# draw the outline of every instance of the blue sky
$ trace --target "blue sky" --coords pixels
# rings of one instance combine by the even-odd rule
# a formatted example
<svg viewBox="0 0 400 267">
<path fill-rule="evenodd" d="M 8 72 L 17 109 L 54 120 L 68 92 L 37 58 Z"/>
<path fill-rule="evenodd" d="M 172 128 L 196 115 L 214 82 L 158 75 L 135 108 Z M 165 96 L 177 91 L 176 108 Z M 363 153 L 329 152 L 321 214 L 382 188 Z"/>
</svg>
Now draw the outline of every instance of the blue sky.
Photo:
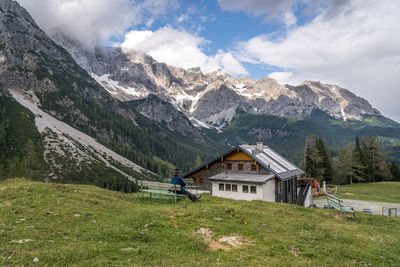
<svg viewBox="0 0 400 267">
<path fill-rule="evenodd" d="M 221 69 L 234 77 L 249 76 L 255 79 L 262 77 L 274 78 L 281 84 L 297 84 L 305 80 L 318 80 L 325 83 L 335 84 L 347 89 L 368 100 L 386 116 L 400 121 L 398 75 L 400 71 L 400 1 L 396 0 L 240 0 L 204 0 L 194 1 L 171 0 L 16 0 L 27 9 L 42 28 L 49 33 L 60 32 L 82 43 L 83 47 L 90 50 L 99 45 L 119 45 L 124 50 L 131 49 L 149 54 L 158 61 L 183 68 L 200 67 L 204 73 Z"/>
<path fill-rule="evenodd" d="M 204 0 L 200 1 L 180 1 L 178 7 L 164 15 L 157 18 L 150 26 L 146 25 L 146 21 L 128 29 L 131 30 L 149 30 L 154 32 L 163 27 L 169 26 L 178 29 L 182 29 L 197 36 L 201 36 L 210 42 L 201 48 L 207 55 L 215 55 L 220 49 L 229 50 L 233 50 L 238 42 L 245 41 L 255 36 L 262 34 L 269 34 L 273 40 L 285 36 L 287 28 L 284 23 L 278 18 L 273 18 L 267 20 L 265 14 L 259 15 L 250 14 L 239 10 L 231 12 L 223 10 L 217 1 Z M 269 73 L 273 72 L 282 71 L 282 68 L 267 64 L 254 64 L 247 62 L 242 62 L 243 66 L 246 68 L 247 72 L 246 76 L 256 79 L 263 77 L 267 77 Z M 302 3 L 298 3 L 293 6 L 293 12 L 298 17 L 297 25 L 301 25 L 314 18 L 316 14 L 312 12 L 306 14 L 302 13 L 306 5 Z M 108 44 L 115 42 L 123 42 L 124 38 L 123 36 L 119 38 L 114 37 L 109 40 Z M 183 22 L 178 22 L 179 18 L 185 18 Z M 242 75 L 233 75 L 237 77 Z"/>
</svg>

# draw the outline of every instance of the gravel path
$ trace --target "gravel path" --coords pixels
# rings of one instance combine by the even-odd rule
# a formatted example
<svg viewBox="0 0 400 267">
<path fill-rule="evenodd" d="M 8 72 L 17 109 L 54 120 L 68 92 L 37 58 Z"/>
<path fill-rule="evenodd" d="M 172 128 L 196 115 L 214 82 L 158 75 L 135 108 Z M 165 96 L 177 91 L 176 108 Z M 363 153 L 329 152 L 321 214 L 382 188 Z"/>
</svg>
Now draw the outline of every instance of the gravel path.
<svg viewBox="0 0 400 267">
<path fill-rule="evenodd" d="M 373 213 L 374 214 L 378 215 L 382 215 L 382 207 L 395 208 L 399 209 L 398 210 L 398 216 L 400 216 L 400 203 L 391 203 L 385 202 L 367 201 L 359 200 L 347 199 L 342 199 L 345 206 L 351 206 L 357 211 L 361 211 L 364 209 L 371 209 Z M 317 207 L 322 208 L 327 203 L 326 199 L 314 199 L 313 202 Z"/>
</svg>

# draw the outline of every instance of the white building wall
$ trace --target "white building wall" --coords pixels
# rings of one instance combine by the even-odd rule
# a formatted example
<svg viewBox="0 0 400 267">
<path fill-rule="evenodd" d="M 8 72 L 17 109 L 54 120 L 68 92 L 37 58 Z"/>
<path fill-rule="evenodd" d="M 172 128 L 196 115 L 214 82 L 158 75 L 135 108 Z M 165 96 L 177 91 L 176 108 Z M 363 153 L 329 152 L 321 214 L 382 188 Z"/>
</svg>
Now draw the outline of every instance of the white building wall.
<svg viewBox="0 0 400 267">
<path fill-rule="evenodd" d="M 311 185 L 308 189 L 306 197 L 304 203 L 304 207 L 308 208 L 309 207 L 313 204 L 312 192 L 312 188 Z"/>
<path fill-rule="evenodd" d="M 263 190 L 263 200 L 266 201 L 271 202 L 275 202 L 275 179 L 272 179 L 268 181 L 262 186 Z"/>
<path fill-rule="evenodd" d="M 273 179 L 268 181 L 264 184 L 252 184 L 248 183 L 232 182 L 212 181 L 212 195 L 215 196 L 233 199 L 240 200 L 262 200 L 270 202 L 275 202 L 275 180 Z M 219 185 L 220 183 L 225 184 L 234 184 L 238 186 L 238 192 L 228 191 L 219 191 Z M 249 187 L 249 193 L 243 193 L 242 186 L 247 184 Z M 256 186 L 256 194 L 250 192 L 250 186 Z"/>
<path fill-rule="evenodd" d="M 263 200 L 263 188 L 261 184 L 254 184 L 246 183 L 232 182 L 212 181 L 212 195 L 215 196 L 233 199 L 240 200 L 249 200 L 247 201 L 256 200 Z M 238 187 L 238 192 L 226 191 L 220 191 L 219 189 L 219 185 L 220 183 L 227 184 L 236 184 Z M 249 193 L 243 193 L 242 190 L 242 186 L 244 185 L 248 185 L 249 187 Z M 256 186 L 256 194 L 252 193 L 250 193 L 250 186 Z"/>
</svg>

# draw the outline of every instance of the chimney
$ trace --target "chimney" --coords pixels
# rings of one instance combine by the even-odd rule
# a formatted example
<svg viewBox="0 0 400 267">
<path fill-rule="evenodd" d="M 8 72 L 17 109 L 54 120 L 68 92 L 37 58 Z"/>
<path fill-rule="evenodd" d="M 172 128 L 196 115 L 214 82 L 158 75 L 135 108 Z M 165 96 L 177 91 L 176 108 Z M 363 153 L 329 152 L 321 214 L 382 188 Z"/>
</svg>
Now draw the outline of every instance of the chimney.
<svg viewBox="0 0 400 267">
<path fill-rule="evenodd" d="M 257 145 L 257 149 L 262 152 L 263 152 L 263 146 L 264 148 L 263 142 L 257 142 L 256 145 Z"/>
</svg>

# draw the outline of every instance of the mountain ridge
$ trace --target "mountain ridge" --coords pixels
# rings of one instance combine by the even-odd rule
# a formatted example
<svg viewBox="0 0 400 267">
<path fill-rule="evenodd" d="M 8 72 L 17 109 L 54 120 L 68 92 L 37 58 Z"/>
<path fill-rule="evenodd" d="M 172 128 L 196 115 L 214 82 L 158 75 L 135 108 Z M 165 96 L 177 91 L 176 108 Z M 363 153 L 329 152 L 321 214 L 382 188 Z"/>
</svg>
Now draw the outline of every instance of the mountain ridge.
<svg viewBox="0 0 400 267">
<path fill-rule="evenodd" d="M 365 115 L 381 115 L 379 111 L 373 108 L 367 100 L 357 96 L 350 91 L 335 85 L 324 84 L 320 82 L 306 81 L 297 86 L 285 85 L 280 85 L 274 79 L 264 78 L 254 80 L 247 77 L 234 78 L 220 71 L 203 74 L 199 68 L 185 69 L 175 67 L 156 61 L 147 55 L 133 51 L 124 51 L 119 48 L 97 48 L 92 53 L 80 49 L 77 43 L 69 40 L 61 35 L 53 36 L 53 39 L 68 50 L 81 66 L 85 69 L 107 90 L 115 97 L 123 101 L 134 99 L 143 98 L 150 94 L 154 94 L 174 105 L 175 108 L 186 114 L 188 118 L 192 118 L 213 126 L 223 127 L 227 125 L 235 114 L 234 110 L 239 107 L 253 114 L 267 114 L 296 119 L 307 119 L 314 109 L 321 109 L 336 118 L 362 120 Z M 107 58 L 107 68 L 100 67 L 99 58 Z M 218 98 L 218 103 L 206 104 L 214 98 Z"/>
<path fill-rule="evenodd" d="M 13 99 L 9 92 L 16 92 L 21 95 L 30 96 L 39 109 L 54 118 L 95 139 L 98 143 L 137 164 L 159 175 L 157 179 L 161 179 L 169 174 L 178 165 L 185 171 L 195 162 L 196 155 L 205 159 L 213 149 L 211 144 L 206 152 L 200 149 L 201 143 L 193 141 L 192 137 L 184 137 L 171 131 L 166 127 L 146 117 L 128 105 L 114 98 L 85 71 L 76 62 L 64 48 L 58 45 L 41 30 L 25 10 L 16 2 L 8 0 L 0 0 L 0 82 L 1 100 L 14 106 L 18 105 Z M 74 179 L 93 182 L 97 179 L 106 175 L 110 180 L 114 176 L 123 177 L 103 163 L 103 167 L 96 165 L 98 170 L 104 170 L 103 173 L 82 174 L 81 178 L 77 175 L 73 175 Z M 41 141 L 34 145 L 38 154 L 45 150 L 47 133 L 42 132 Z M 2 139 L 4 130 L 6 140 L 11 138 L 8 124 L 1 124 L 0 139 Z M 64 143 L 68 143 L 64 138 L 66 133 L 60 132 L 54 142 Z M 140 174 L 136 173 L 134 177 L 145 179 L 155 179 L 153 175 Z M 132 168 L 117 162 L 118 169 L 125 172 Z M 7 157 L 3 165 L 7 168 L 13 168 L 11 163 L 12 159 Z M 72 165 L 79 166 L 71 153 L 67 153 Z M 13 117 L 8 108 L 2 107 L 6 117 Z M 29 142 L 29 136 L 21 135 L 20 143 Z M 7 142 L 0 141 L 1 149 L 10 149 Z M 14 154 L 16 160 L 24 160 L 25 154 Z M 30 123 L 35 127 L 35 116 L 29 116 Z M 198 135 L 197 139 L 204 143 L 202 135 Z M 66 170 L 80 169 L 69 166 Z M 52 168 L 58 168 L 52 160 Z M 46 154 L 39 157 L 44 157 L 46 162 Z M 60 147 L 59 152 L 64 153 Z"/>
<path fill-rule="evenodd" d="M 55 119 L 95 139 L 99 144 L 149 171 L 150 176 L 131 173 L 137 178 L 162 180 L 170 175 L 176 166 L 185 171 L 191 169 L 200 161 L 205 161 L 231 147 L 241 143 L 263 141 L 297 163 L 304 148 L 304 140 L 311 135 L 319 135 L 327 141 L 334 153 L 357 135 L 368 136 L 375 135 L 393 157 L 400 158 L 400 125 L 382 116 L 365 100 L 344 89 L 316 82 L 306 82 L 299 86 L 281 85 L 271 79 L 263 78 L 256 81 L 249 78 L 233 78 L 219 71 L 203 74 L 199 68 L 186 69 L 176 68 L 156 61 L 147 55 L 132 52 L 127 54 L 118 48 L 98 48 L 92 52 L 84 51 L 78 46 L 72 57 L 68 51 L 73 51 L 65 44 L 55 42 L 35 24 L 31 17 L 23 17 L 27 12 L 16 3 L 9 0 L 0 0 L 0 103 L 12 103 L 13 108 L 3 107 L 0 111 L 1 119 L 21 118 L 10 114 L 15 110 L 22 110 L 35 138 L 31 138 L 24 133 L 19 134 L 18 146 L 23 147 L 37 141 L 33 150 L 44 157 L 44 161 L 55 170 L 62 157 L 47 158 L 42 152 L 54 142 L 58 146 L 57 150 L 69 160 L 67 170 L 78 170 L 74 152 L 62 149 L 70 141 L 80 149 L 86 145 L 67 138 L 68 133 L 62 133 L 53 138 L 53 132 L 39 132 L 35 124 L 35 115 L 16 103 L 8 92 L 15 92 L 30 98 L 40 110 Z M 89 173 L 73 174 L 69 176 L 75 182 L 95 182 L 96 177 L 127 177 L 101 163 L 99 154 Z M 11 127 L 2 121 L 0 125 L 0 149 L 10 149 L 14 132 L 8 128 L 22 127 L 15 122 Z M 24 155 L 10 154 L 4 166 L 14 166 L 13 156 L 20 157 L 22 161 L 28 161 Z M 111 160 L 110 164 L 130 175 L 130 167 Z M 319 108 L 322 103 L 332 114 Z M 6 140 L 10 143 L 3 142 L 4 128 Z M 84 149 L 91 157 L 90 149 Z M 157 173 L 157 178 L 150 173 Z M 3 163 L 0 157 L 0 168 Z M 346 103 L 346 108 L 340 109 Z"/>
</svg>

